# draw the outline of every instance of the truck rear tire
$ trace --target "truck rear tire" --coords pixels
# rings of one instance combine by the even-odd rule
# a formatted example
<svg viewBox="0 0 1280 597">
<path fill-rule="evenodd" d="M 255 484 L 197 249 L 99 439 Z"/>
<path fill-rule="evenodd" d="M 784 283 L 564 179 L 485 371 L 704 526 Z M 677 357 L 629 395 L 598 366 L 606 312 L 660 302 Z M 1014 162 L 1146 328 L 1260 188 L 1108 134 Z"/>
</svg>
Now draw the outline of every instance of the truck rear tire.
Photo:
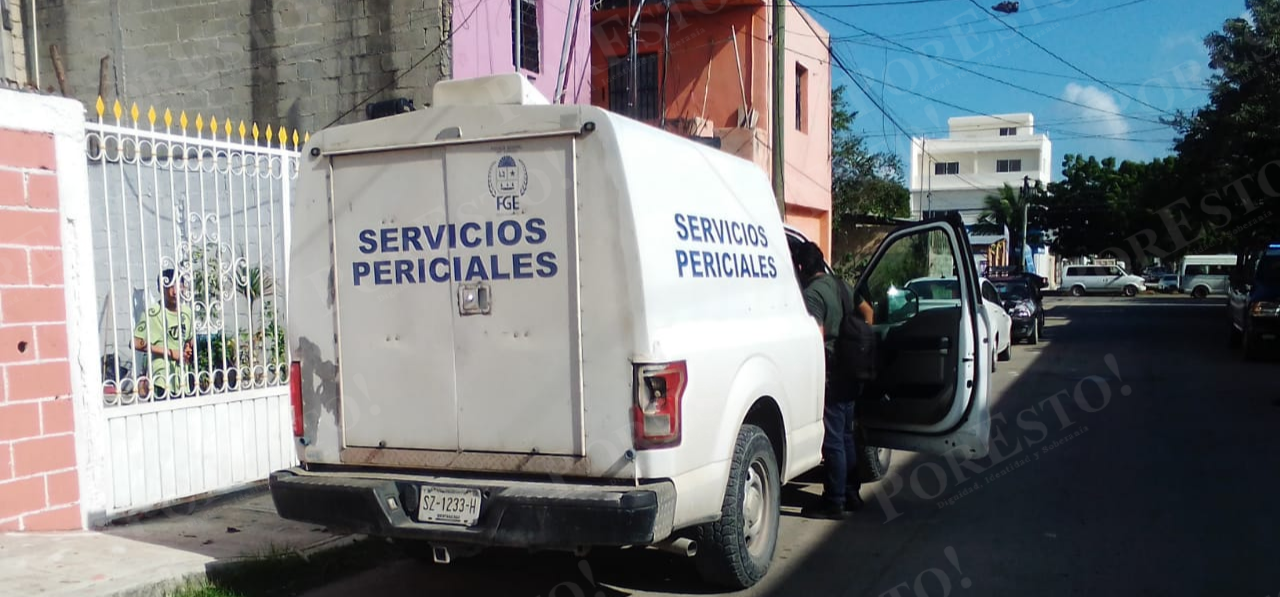
<svg viewBox="0 0 1280 597">
<path fill-rule="evenodd" d="M 868 445 L 866 441 L 866 434 L 860 425 L 855 425 L 854 431 L 857 454 L 856 468 L 859 482 L 864 483 L 870 483 L 883 479 L 887 474 L 891 461 L 892 449 Z"/>
<path fill-rule="evenodd" d="M 720 520 L 695 527 L 694 538 L 698 545 L 695 563 L 701 578 L 706 582 L 734 589 L 744 589 L 754 585 L 768 573 L 776 548 L 780 522 L 780 474 L 772 443 L 761 428 L 749 424 L 742 426 L 738 435 L 723 503 Z"/>
</svg>

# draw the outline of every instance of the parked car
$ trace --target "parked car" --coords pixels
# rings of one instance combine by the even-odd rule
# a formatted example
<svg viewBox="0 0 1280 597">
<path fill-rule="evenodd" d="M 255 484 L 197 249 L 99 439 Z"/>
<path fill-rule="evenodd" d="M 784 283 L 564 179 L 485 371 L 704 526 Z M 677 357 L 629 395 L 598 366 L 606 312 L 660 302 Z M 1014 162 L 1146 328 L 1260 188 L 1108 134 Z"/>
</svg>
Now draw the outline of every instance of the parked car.
<svg viewBox="0 0 1280 597">
<path fill-rule="evenodd" d="M 1241 347 L 1245 360 L 1252 360 L 1259 356 L 1263 348 L 1275 345 L 1280 337 L 1280 241 L 1258 250 L 1242 252 L 1238 257 L 1236 269 L 1230 280 L 1228 299 L 1228 309 L 1230 317 L 1230 343 L 1232 347 Z"/>
<path fill-rule="evenodd" d="M 1069 291 L 1072 296 L 1080 297 L 1088 293 L 1119 293 L 1129 297 L 1135 296 L 1146 289 L 1146 284 L 1141 277 L 1129 274 L 1118 265 L 1070 265 L 1064 269 L 1061 286 Z"/>
<path fill-rule="evenodd" d="M 1011 333 L 1011 318 L 1001 305 L 998 295 L 988 279 L 980 278 L 979 285 L 985 323 L 992 341 L 992 372 L 996 367 L 996 361 L 1006 361 L 1010 359 Z M 954 308 L 960 304 L 960 284 L 956 278 L 929 277 L 911 280 L 903 287 L 917 295 L 920 311 L 942 308 Z"/>
<path fill-rule="evenodd" d="M 1182 262 L 1180 281 L 1180 292 L 1189 294 L 1196 299 L 1202 299 L 1212 294 L 1227 294 L 1230 275 L 1236 264 L 1237 255 L 1187 255 Z"/>
<path fill-rule="evenodd" d="M 1178 274 L 1167 274 L 1162 276 L 1158 282 L 1158 290 L 1163 293 L 1171 293 L 1180 292 L 1180 280 Z"/>
<path fill-rule="evenodd" d="M 1142 276 L 1144 280 L 1147 284 L 1157 284 L 1166 276 L 1173 273 L 1168 268 L 1161 266 L 1153 266 L 1143 271 Z"/>
<path fill-rule="evenodd" d="M 991 279 L 1002 305 L 1009 314 L 1012 321 L 1011 337 L 1013 341 L 1025 340 L 1030 344 L 1037 344 L 1043 332 L 1045 317 L 1040 288 L 1027 277 L 1001 277 Z"/>
<path fill-rule="evenodd" d="M 790 260 L 788 237 L 767 178 L 753 163 L 593 106 L 546 104 L 526 78 L 511 74 L 437 83 L 429 109 L 321 130 L 303 148 L 291 227 L 291 288 L 311 287 L 317 272 L 330 272 L 330 291 L 289 293 L 290 395 L 299 465 L 270 474 L 271 495 L 280 517 L 408 542 L 441 564 L 492 546 L 579 552 L 598 546 L 657 548 L 687 556 L 706 582 L 740 590 L 758 583 L 771 568 L 779 538 L 782 486 L 821 462 L 824 359 L 821 330 L 807 311 Z M 875 309 L 880 361 L 875 382 L 886 398 L 859 406 L 859 422 L 870 446 L 984 458 L 990 439 L 988 336 L 971 248 L 958 214 L 899 226 L 883 240 L 855 287 Z M 955 304 L 926 310 L 901 286 L 911 279 L 947 273 L 958 283 Z"/>
</svg>

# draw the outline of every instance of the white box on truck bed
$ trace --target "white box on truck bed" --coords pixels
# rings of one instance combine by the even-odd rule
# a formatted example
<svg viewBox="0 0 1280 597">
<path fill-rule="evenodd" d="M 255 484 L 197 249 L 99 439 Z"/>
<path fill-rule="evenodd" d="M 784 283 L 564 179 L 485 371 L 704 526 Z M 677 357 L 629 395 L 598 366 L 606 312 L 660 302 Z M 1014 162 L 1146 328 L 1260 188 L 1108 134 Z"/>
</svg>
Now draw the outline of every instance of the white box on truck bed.
<svg viewBox="0 0 1280 597">
<path fill-rule="evenodd" d="M 511 75 L 438 84 L 435 106 L 414 113 L 321 131 L 304 149 L 299 190 L 292 208 L 289 331 L 301 467 L 272 474 L 272 492 L 280 515 L 456 549 L 492 545 L 569 549 L 603 545 L 688 544 L 703 536 L 697 562 L 707 579 L 731 586 L 750 586 L 767 571 L 777 537 L 780 485 L 820 463 L 824 360 L 820 331 L 805 309 L 789 255 L 788 240 L 766 177 L 754 164 L 591 106 L 539 105 L 525 79 Z M 966 414 L 973 399 L 958 400 Z"/>
</svg>

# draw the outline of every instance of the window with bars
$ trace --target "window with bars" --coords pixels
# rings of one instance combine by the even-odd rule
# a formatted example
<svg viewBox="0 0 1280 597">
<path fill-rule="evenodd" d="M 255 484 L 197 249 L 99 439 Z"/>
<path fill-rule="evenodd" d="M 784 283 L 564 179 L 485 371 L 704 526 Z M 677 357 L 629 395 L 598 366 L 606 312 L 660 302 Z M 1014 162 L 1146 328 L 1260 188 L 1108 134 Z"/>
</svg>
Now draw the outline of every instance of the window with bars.
<svg viewBox="0 0 1280 597">
<path fill-rule="evenodd" d="M 538 12 L 536 0 L 511 0 L 512 38 L 512 49 L 513 65 L 518 68 L 540 74 L 540 33 L 538 23 Z"/>
<path fill-rule="evenodd" d="M 938 162 L 934 164 L 935 168 L 935 175 L 959 175 L 959 162 Z"/>
<path fill-rule="evenodd" d="M 999 133 L 1000 136 L 1017 136 L 1017 127 L 1003 127 L 1005 128 L 1000 128 Z"/>
<path fill-rule="evenodd" d="M 631 76 L 630 64 L 626 56 L 608 58 L 608 82 L 609 110 L 639 120 L 658 120 L 660 107 L 659 96 L 658 53 L 638 54 L 636 62 L 636 74 L 637 84 L 636 103 L 634 107 L 629 106 L 631 98 L 630 88 Z"/>
<path fill-rule="evenodd" d="M 1014 172 L 1018 172 L 1022 171 L 1021 159 L 1003 159 L 1001 160 L 997 160 L 996 167 L 996 171 L 999 173 Z"/>
<path fill-rule="evenodd" d="M 802 132 L 807 132 L 807 122 L 808 112 L 807 108 L 808 92 L 808 70 L 798 62 L 795 66 L 795 75 L 796 79 L 795 86 L 795 129 Z"/>
</svg>

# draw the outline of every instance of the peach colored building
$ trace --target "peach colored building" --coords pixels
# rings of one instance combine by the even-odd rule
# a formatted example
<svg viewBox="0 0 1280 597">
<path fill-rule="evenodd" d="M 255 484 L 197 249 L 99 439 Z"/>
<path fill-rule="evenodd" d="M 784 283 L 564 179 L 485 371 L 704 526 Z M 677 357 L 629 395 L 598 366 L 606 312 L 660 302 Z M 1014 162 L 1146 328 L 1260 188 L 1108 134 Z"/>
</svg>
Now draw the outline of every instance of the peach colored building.
<svg viewBox="0 0 1280 597">
<path fill-rule="evenodd" d="M 629 92 L 629 33 L 636 3 L 607 0 L 592 14 L 592 104 L 659 126 L 675 134 L 704 139 L 725 151 L 755 162 L 767 173 L 771 173 L 772 6 L 762 0 L 714 0 L 672 1 L 669 17 L 661 1 L 646 5 L 637 24 L 636 84 L 634 98 Z M 787 221 L 815 239 L 829 255 L 831 244 L 831 68 L 828 33 L 804 11 L 788 3 L 786 21 L 785 123 L 784 182 Z"/>
</svg>

